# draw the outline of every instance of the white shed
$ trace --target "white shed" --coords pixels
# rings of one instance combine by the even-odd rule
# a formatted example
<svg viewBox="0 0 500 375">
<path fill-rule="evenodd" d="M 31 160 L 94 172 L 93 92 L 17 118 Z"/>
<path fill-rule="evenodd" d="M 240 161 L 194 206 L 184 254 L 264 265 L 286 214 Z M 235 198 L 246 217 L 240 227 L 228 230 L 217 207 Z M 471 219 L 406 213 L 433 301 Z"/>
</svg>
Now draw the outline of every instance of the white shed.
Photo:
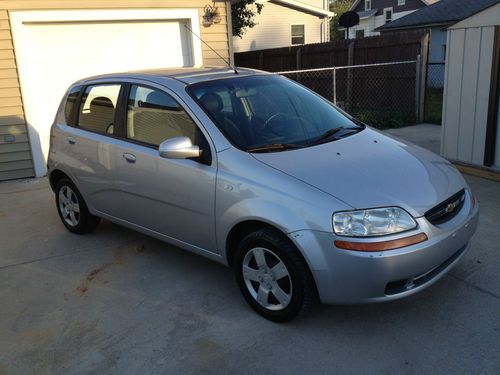
<svg viewBox="0 0 500 375">
<path fill-rule="evenodd" d="M 449 28 L 447 34 L 446 78 L 445 79 L 441 154 L 451 160 L 467 164 L 500 170 L 499 80 L 500 76 L 500 1 L 490 7 L 457 23 Z"/>
</svg>

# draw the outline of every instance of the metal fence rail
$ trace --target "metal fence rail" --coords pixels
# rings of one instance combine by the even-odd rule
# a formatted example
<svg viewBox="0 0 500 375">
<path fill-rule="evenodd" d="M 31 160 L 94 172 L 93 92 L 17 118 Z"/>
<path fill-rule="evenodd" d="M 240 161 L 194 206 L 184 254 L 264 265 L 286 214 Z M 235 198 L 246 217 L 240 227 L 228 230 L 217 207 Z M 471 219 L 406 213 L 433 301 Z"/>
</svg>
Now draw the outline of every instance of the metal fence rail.
<svg viewBox="0 0 500 375">
<path fill-rule="evenodd" d="M 398 62 L 311 69 L 279 72 L 277 73 L 300 83 L 316 92 L 361 120 L 377 127 L 395 127 L 410 123 L 414 123 L 417 117 L 418 77 L 417 61 L 404 61 Z"/>
</svg>

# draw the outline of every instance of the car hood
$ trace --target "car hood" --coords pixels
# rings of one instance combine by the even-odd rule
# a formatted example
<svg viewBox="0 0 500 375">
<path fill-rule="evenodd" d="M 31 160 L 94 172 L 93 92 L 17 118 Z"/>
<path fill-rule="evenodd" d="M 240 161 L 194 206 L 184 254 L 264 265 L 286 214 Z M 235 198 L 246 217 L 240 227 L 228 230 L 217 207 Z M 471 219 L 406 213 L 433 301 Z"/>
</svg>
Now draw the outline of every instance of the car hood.
<svg viewBox="0 0 500 375">
<path fill-rule="evenodd" d="M 462 176 L 450 162 L 418 146 L 391 138 L 369 128 L 357 134 L 331 142 L 311 147 L 296 150 L 268 153 L 252 153 L 257 160 L 313 186 L 358 209 L 389 206 L 400 206 L 416 217 L 420 217 L 428 210 L 467 186 Z"/>
</svg>

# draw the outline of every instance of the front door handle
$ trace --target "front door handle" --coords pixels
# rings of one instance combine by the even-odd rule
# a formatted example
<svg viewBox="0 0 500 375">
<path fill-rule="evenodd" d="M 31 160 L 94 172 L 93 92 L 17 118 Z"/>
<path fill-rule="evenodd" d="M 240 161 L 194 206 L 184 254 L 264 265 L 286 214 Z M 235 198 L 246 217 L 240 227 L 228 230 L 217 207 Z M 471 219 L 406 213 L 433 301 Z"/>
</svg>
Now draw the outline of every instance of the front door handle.
<svg viewBox="0 0 500 375">
<path fill-rule="evenodd" d="M 70 136 L 68 137 L 67 138 L 68 143 L 72 145 L 76 144 L 76 142 L 75 138 L 74 138 Z"/>
<path fill-rule="evenodd" d="M 126 161 L 130 163 L 134 163 L 136 162 L 136 158 L 135 155 L 129 153 L 125 153 L 124 152 L 123 157 Z"/>
</svg>

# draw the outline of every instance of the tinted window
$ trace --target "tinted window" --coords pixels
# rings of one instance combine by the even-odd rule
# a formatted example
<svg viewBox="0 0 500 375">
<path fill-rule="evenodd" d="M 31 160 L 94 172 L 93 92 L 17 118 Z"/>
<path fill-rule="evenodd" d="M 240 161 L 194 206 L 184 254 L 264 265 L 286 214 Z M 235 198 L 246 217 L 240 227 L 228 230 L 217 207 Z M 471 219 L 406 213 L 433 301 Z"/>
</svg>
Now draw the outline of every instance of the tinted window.
<svg viewBox="0 0 500 375">
<path fill-rule="evenodd" d="M 81 86 L 76 86 L 71 89 L 66 100 L 64 112 L 66 124 L 74 126 L 74 121 L 73 112 L 79 95 L 82 88 Z"/>
<path fill-rule="evenodd" d="M 303 147 L 312 145 L 326 134 L 336 129 L 342 130 L 363 129 L 355 120 L 343 114 L 330 103 L 311 91 L 291 81 L 277 75 L 253 75 L 255 76 L 239 77 L 208 81 L 190 85 L 188 91 L 198 102 L 232 143 L 244 150 L 248 150 L 274 144 L 295 144 Z M 225 106 L 223 98 L 228 96 L 231 106 Z M 341 131 L 337 135 L 345 133 Z"/>
<path fill-rule="evenodd" d="M 146 143 L 151 145 L 158 146 L 164 141 L 171 138 L 181 136 L 189 137 L 194 144 L 196 144 L 196 138 L 197 126 L 179 104 L 169 95 L 162 91 L 147 87 L 132 85 L 128 102 L 127 119 L 127 138 Z"/>
<path fill-rule="evenodd" d="M 78 126 L 84 129 L 104 134 L 113 134 L 115 113 L 120 89 L 120 85 L 112 84 L 108 84 L 104 85 L 100 85 L 88 86 L 85 91 L 82 100 L 79 116 Z"/>
</svg>

